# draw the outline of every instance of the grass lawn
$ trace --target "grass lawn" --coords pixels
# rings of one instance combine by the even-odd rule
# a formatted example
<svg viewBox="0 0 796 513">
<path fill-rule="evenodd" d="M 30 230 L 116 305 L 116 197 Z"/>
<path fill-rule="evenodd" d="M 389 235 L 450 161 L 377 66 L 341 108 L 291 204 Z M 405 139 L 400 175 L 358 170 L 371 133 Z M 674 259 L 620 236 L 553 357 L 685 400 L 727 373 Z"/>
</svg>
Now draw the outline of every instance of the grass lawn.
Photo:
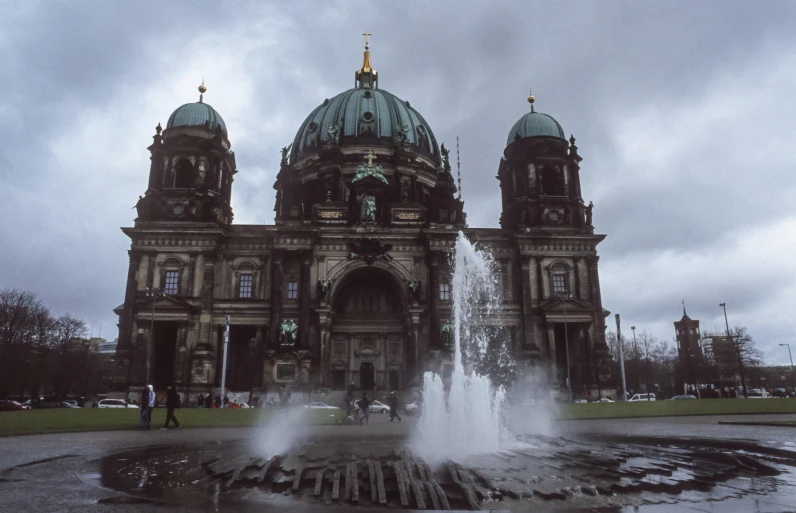
<svg viewBox="0 0 796 513">
<path fill-rule="evenodd" d="M 139 409 L 108 409 L 90 408 L 76 409 L 58 408 L 24 411 L 0 412 L 0 435 L 54 432 L 111 430 L 116 429 L 135 429 L 139 422 Z M 207 409 L 191 408 L 176 410 L 175 415 L 184 427 L 223 427 L 254 426 L 276 414 L 274 409 Z M 343 418 L 344 410 L 311 409 L 305 411 L 305 423 L 314 425 L 335 424 Z M 154 408 L 152 422 L 152 428 L 162 427 L 166 416 L 166 408 Z"/>
<path fill-rule="evenodd" d="M 706 415 L 725 415 L 740 414 L 791 413 L 796 414 L 796 399 L 770 399 L 716 399 L 684 400 L 676 401 L 666 400 L 651 402 L 622 402 L 606 403 L 564 404 L 558 405 L 558 419 L 590 419 L 661 416 Z"/>
</svg>

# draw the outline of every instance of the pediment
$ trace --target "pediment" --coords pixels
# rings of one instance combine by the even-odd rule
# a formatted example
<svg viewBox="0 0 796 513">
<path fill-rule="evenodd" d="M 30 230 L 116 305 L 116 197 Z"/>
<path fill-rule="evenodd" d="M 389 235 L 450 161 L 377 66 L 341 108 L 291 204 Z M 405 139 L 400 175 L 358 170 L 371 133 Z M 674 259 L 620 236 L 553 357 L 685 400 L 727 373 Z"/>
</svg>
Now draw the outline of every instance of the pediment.
<svg viewBox="0 0 796 513">
<path fill-rule="evenodd" d="M 548 322 L 589 322 L 593 321 L 593 306 L 588 302 L 575 298 L 566 299 L 554 298 L 550 298 L 540 306 Z"/>
</svg>

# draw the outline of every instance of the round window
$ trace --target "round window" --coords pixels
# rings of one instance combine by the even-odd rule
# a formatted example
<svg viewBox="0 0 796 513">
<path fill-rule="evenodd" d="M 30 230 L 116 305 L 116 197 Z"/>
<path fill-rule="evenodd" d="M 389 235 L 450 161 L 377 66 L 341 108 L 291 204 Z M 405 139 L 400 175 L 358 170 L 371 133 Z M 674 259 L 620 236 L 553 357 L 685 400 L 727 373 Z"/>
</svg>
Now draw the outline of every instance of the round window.
<svg viewBox="0 0 796 513">
<path fill-rule="evenodd" d="M 367 111 L 362 115 L 363 120 L 367 122 L 371 122 L 374 118 L 374 116 L 371 112 Z"/>
<path fill-rule="evenodd" d="M 371 91 L 365 91 L 363 94 L 364 97 L 367 98 L 371 98 L 373 95 Z"/>
<path fill-rule="evenodd" d="M 308 126 L 308 132 L 312 133 L 313 132 L 318 128 L 318 126 L 315 122 L 311 122 Z"/>
<path fill-rule="evenodd" d="M 184 213 L 185 207 L 183 204 L 176 204 L 172 206 L 172 210 L 173 214 L 178 216 Z"/>
</svg>

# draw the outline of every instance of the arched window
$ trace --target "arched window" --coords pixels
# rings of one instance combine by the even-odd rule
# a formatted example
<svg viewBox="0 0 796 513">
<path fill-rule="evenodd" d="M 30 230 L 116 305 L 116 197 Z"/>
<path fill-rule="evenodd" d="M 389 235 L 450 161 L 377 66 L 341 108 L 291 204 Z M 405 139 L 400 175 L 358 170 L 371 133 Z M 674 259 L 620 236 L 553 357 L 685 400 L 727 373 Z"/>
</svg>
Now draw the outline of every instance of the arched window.
<svg viewBox="0 0 796 513">
<path fill-rule="evenodd" d="M 554 167 L 545 167 L 541 173 L 541 178 L 542 194 L 550 196 L 563 196 L 564 192 L 563 181 Z"/>
<path fill-rule="evenodd" d="M 174 188 L 189 188 L 192 186 L 193 170 L 193 166 L 189 159 L 181 159 L 177 164 L 175 171 Z"/>
</svg>

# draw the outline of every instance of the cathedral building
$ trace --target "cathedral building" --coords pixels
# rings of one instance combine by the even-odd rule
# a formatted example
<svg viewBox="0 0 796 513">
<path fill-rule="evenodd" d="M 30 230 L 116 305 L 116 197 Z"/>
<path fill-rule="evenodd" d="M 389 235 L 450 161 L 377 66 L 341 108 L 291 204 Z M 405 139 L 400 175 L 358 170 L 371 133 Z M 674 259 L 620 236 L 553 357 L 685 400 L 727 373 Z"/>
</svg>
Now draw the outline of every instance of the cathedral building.
<svg viewBox="0 0 796 513">
<path fill-rule="evenodd" d="M 505 336 L 518 370 L 546 368 L 563 388 L 569 374 L 573 391 L 597 391 L 601 385 L 600 361 L 608 356 L 596 248 L 605 236 L 593 233 L 591 206 L 584 204 L 580 187 L 581 158 L 577 147 L 554 118 L 531 109 L 508 128 L 506 147 L 496 169 L 502 207 L 499 229 L 469 228 L 444 143 L 440 145 L 428 122 L 411 104 L 382 88 L 366 43 L 362 67 L 355 72 L 355 87 L 322 101 L 298 128 L 291 145 L 283 149 L 275 186 L 275 225 L 235 225 L 231 201 L 237 168 L 231 142 L 235 132 L 204 99 L 204 83 L 198 102 L 179 106 L 153 137 L 148 187 L 138 202 L 134 226 L 121 229 L 131 240 L 125 302 L 115 310 L 120 318 L 115 383 L 118 394 L 150 382 L 158 390 L 173 382 L 180 391 L 217 393 L 221 384 L 225 337 L 228 332 L 227 388 L 233 391 L 270 390 L 286 384 L 341 390 L 351 381 L 363 389 L 406 389 L 420 384 L 423 371 L 444 371 L 452 357 L 449 339 L 451 312 L 450 256 L 459 231 L 491 251 L 501 280 L 503 309 L 489 320 Z"/>
</svg>

